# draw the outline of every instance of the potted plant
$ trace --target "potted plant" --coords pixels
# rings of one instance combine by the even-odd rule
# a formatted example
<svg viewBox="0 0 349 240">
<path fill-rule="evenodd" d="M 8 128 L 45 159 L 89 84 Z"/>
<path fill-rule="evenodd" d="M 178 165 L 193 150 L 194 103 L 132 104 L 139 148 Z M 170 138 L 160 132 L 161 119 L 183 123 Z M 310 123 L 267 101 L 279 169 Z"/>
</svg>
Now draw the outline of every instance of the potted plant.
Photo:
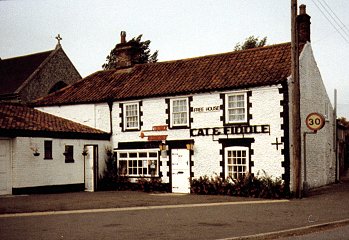
<svg viewBox="0 0 349 240">
<path fill-rule="evenodd" d="M 34 157 L 35 156 L 39 156 L 41 154 L 38 152 L 38 148 L 36 147 L 32 147 L 30 148 L 33 152 Z"/>
</svg>

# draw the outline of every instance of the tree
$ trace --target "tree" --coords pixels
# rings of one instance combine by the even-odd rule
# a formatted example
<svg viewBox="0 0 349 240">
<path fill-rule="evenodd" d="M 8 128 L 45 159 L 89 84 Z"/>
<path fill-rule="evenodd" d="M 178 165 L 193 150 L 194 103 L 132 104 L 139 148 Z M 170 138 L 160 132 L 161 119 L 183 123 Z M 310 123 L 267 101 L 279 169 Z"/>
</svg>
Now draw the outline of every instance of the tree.
<svg viewBox="0 0 349 240">
<path fill-rule="evenodd" d="M 265 46 L 267 41 L 267 37 L 265 37 L 260 40 L 259 41 L 259 37 L 256 37 L 252 35 L 252 36 L 249 37 L 245 39 L 245 42 L 243 44 L 239 43 L 236 44 L 234 48 L 234 51 L 241 50 L 251 49 L 254 48 L 261 47 Z"/>
<path fill-rule="evenodd" d="M 349 121 L 346 121 L 348 120 L 344 117 L 339 117 L 341 118 L 338 118 L 339 123 L 343 126 L 347 128 L 349 128 Z"/>
<path fill-rule="evenodd" d="M 141 42 L 142 34 L 137 37 L 138 38 L 133 38 L 127 42 L 118 44 L 112 49 L 110 53 L 106 58 L 106 63 L 103 64 L 102 67 L 105 70 L 113 69 L 117 68 L 119 60 L 120 48 L 120 47 L 125 46 L 131 46 L 130 50 L 128 53 L 129 55 L 130 53 L 132 65 L 136 64 L 151 63 L 157 62 L 158 50 L 156 50 L 152 55 L 150 52 L 149 46 L 151 42 L 150 40 L 142 41 Z"/>
</svg>

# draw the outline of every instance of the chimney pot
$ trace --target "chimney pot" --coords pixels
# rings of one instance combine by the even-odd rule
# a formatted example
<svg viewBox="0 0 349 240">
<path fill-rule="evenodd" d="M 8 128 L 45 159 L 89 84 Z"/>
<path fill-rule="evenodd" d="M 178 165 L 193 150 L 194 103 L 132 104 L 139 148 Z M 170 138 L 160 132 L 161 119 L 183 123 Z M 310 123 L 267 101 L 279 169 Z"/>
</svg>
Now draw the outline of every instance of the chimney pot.
<svg viewBox="0 0 349 240">
<path fill-rule="evenodd" d="M 310 34 L 310 24 L 311 26 L 310 18 L 311 18 L 306 12 L 306 5 L 303 4 L 299 6 L 300 10 L 298 11 L 300 12 L 296 19 L 297 19 L 298 38 L 298 40 L 300 44 L 304 44 L 311 41 Z"/>
<path fill-rule="evenodd" d="M 121 31 L 121 35 L 120 33 L 121 39 L 121 43 L 126 43 L 126 32 L 125 31 Z"/>
<path fill-rule="evenodd" d="M 305 15 L 306 13 L 306 5 L 302 4 L 299 6 L 300 11 L 300 15 Z"/>
</svg>

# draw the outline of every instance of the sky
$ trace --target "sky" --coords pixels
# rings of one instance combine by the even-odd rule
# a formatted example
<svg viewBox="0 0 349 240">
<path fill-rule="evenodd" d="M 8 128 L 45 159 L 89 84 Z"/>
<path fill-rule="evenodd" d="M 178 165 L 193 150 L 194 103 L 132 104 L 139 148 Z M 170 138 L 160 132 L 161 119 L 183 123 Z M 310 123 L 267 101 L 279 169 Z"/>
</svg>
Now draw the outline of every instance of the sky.
<svg viewBox="0 0 349 240">
<path fill-rule="evenodd" d="M 175 0 L 171 1 L 159 0 L 93 0 L 12 0 L 4 1 L 0 0 L 0 58 L 5 59 L 54 49 L 57 43 L 56 37 L 58 33 L 63 38 L 61 42 L 62 47 L 81 75 L 85 77 L 96 71 L 101 70 L 107 56 L 115 45 L 120 42 L 120 31 L 126 31 L 128 40 L 143 33 L 142 40 L 151 40 L 150 49 L 159 51 L 158 60 L 162 61 L 189 58 L 232 51 L 237 42 L 242 42 L 249 36 L 253 35 L 260 38 L 267 37 L 267 45 L 290 42 L 291 36 L 290 24 L 291 0 Z M 338 116 L 349 118 L 349 0 L 298 0 L 298 5 L 303 4 L 307 5 L 307 12 L 311 17 L 311 42 L 317 64 L 320 70 L 329 97 L 334 105 L 334 89 L 337 89 Z M 335 23 L 334 18 L 339 25 Z"/>
</svg>

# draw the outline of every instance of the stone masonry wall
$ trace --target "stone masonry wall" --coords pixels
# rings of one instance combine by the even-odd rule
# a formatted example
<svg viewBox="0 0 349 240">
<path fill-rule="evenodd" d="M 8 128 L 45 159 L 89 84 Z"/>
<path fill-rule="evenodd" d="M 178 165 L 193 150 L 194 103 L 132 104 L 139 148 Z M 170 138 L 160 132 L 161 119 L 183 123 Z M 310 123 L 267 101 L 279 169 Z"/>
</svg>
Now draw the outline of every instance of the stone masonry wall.
<svg viewBox="0 0 349 240">
<path fill-rule="evenodd" d="M 72 84 L 81 79 L 80 75 L 69 59 L 65 53 L 62 48 L 58 48 L 55 53 L 44 66 L 42 69 L 40 69 L 31 81 L 26 84 L 19 92 L 22 102 L 28 102 L 47 95 L 53 86 L 57 83 L 61 81 L 68 85 Z"/>
</svg>

